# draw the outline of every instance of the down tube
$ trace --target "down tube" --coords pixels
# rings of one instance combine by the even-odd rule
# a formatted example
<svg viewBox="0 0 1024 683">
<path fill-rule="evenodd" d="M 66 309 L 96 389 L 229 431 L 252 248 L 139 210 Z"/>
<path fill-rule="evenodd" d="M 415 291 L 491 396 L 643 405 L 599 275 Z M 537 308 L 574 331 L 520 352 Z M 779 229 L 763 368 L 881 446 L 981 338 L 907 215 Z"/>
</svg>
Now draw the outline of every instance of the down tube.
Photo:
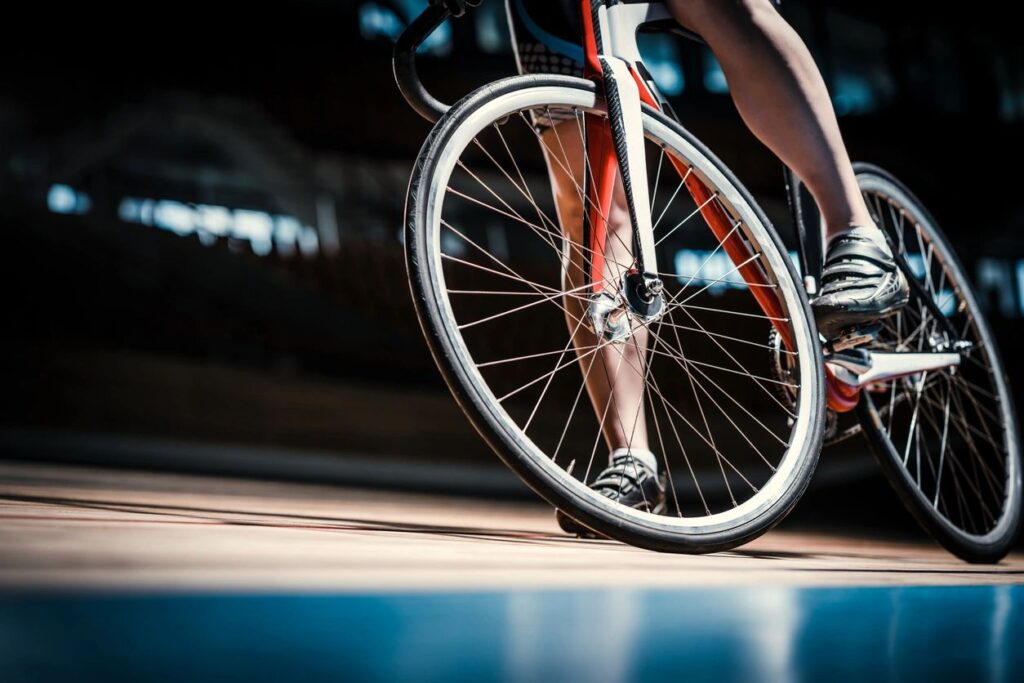
<svg viewBox="0 0 1024 683">
<path fill-rule="evenodd" d="M 767 277 L 758 261 L 753 256 L 747 244 L 740 238 L 735 229 L 736 225 L 721 206 L 714 199 L 715 194 L 679 159 L 670 156 L 671 162 L 681 177 L 689 192 L 699 207 L 701 215 L 735 266 L 765 315 L 770 318 L 787 349 L 794 350 L 794 341 L 789 327 L 783 324 L 785 319 L 781 303 L 774 294 Z"/>
<path fill-rule="evenodd" d="M 713 200 L 714 193 L 698 178 L 684 162 L 670 155 L 670 161 L 700 209 L 701 215 L 735 266 L 765 315 L 770 318 L 787 349 L 795 350 L 791 330 L 784 324 L 784 311 L 780 301 L 772 292 L 769 281 L 760 264 L 753 256 L 749 248 L 736 232 L 734 223 L 719 204 Z M 642 102 L 661 112 L 660 105 L 644 81 L 632 68 L 631 73 L 637 83 Z"/>
<path fill-rule="evenodd" d="M 583 173 L 586 199 L 585 205 L 583 231 L 585 274 L 591 287 L 591 293 L 598 294 L 603 291 L 605 250 L 610 212 L 618 169 L 609 125 L 601 118 L 587 113 L 585 120 L 586 163 L 592 173 Z"/>
</svg>

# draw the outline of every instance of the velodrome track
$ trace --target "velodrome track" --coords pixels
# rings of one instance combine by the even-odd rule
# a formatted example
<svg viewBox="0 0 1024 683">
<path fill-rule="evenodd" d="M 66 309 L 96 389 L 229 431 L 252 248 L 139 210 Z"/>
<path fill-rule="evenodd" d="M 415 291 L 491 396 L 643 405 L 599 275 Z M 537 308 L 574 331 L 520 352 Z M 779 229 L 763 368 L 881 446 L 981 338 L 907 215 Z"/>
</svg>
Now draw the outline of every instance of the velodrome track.
<svg viewBox="0 0 1024 683">
<path fill-rule="evenodd" d="M 1005 682 L 1024 680 L 1024 558 L 1018 552 L 996 566 L 967 566 L 931 544 L 806 531 L 789 524 L 738 550 L 704 556 L 663 555 L 604 541 L 576 541 L 557 532 L 550 510 L 538 503 L 486 501 L 328 486 L 19 463 L 0 464 L 0 681 L 210 682 L 466 681 L 770 681 L 979 680 Z"/>
<path fill-rule="evenodd" d="M 1024 554 L 1014 554 L 996 566 L 966 565 L 933 544 L 884 541 L 782 530 L 772 532 L 739 550 L 703 556 L 682 556 L 653 553 L 609 541 L 573 539 L 559 532 L 549 508 L 538 503 L 478 500 L 302 484 L 0 462 L 0 586 L 9 588 L 200 589 L 220 590 L 265 589 L 360 591 L 368 590 L 746 586 L 773 585 L 821 586 L 998 584 L 1024 582 Z"/>
</svg>

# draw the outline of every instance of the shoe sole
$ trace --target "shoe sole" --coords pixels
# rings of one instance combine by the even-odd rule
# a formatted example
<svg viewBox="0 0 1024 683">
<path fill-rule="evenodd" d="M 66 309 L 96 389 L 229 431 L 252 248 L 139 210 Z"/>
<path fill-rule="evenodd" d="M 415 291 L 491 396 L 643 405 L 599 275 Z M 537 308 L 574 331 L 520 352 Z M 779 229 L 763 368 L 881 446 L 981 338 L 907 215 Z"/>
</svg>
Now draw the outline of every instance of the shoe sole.
<svg viewBox="0 0 1024 683">
<path fill-rule="evenodd" d="M 818 329 L 819 333 L 831 342 L 857 330 L 858 328 L 879 322 L 893 316 L 909 303 L 909 299 L 893 304 L 879 312 L 856 314 L 850 314 L 843 319 L 841 326 L 831 324 L 826 326 L 819 324 Z"/>
</svg>

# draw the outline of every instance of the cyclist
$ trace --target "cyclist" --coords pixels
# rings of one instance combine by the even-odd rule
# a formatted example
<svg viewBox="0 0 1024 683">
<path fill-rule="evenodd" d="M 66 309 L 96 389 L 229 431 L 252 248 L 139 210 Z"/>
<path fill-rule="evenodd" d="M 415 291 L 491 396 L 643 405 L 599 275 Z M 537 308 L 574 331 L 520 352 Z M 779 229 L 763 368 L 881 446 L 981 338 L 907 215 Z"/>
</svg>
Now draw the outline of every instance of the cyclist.
<svg viewBox="0 0 1024 683">
<path fill-rule="evenodd" d="M 805 44 L 768 0 L 665 0 L 676 21 L 705 39 L 720 63 L 736 106 L 749 129 L 801 178 L 813 196 L 823 217 L 826 251 L 820 293 L 811 303 L 819 330 L 827 339 L 876 321 L 896 311 L 909 300 L 909 288 L 859 190 L 823 78 Z M 601 494 L 635 508 L 661 513 L 665 503 L 665 482 L 655 454 L 649 448 L 642 395 L 642 377 L 630 371 L 618 376 L 615 370 L 623 363 L 636 364 L 636 357 L 645 352 L 647 340 L 642 328 L 631 344 L 581 358 L 591 402 L 601 421 L 610 452 L 608 466 L 590 486 Z M 505 0 L 519 72 L 583 75 L 579 0 Z M 561 226 L 572 244 L 581 244 L 583 206 L 577 190 L 583 175 L 583 145 L 576 121 L 561 121 L 556 116 L 538 121 Z M 620 182 L 608 220 L 605 263 L 629 262 L 630 223 Z M 564 531 L 585 535 L 588 531 L 560 512 L 556 516 Z M 579 349 L 596 343 L 592 332 L 580 330 L 575 338 Z M 550 158 L 555 151 L 579 162 L 570 170 Z M 578 300 L 565 299 L 569 315 L 584 315 Z"/>
</svg>

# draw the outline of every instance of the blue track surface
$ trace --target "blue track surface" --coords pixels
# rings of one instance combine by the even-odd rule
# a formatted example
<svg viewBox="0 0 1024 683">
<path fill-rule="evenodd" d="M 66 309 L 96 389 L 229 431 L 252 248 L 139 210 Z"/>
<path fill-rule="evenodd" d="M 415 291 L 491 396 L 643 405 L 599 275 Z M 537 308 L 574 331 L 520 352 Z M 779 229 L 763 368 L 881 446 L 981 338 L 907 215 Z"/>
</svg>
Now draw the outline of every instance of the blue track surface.
<svg viewBox="0 0 1024 683">
<path fill-rule="evenodd" d="M 690 589 L 686 590 L 607 590 L 339 595 L 212 594 L 0 596 L 0 681 L 249 681 L 445 681 L 790 681 L 1024 681 L 1024 586 L 979 587 Z"/>
</svg>

